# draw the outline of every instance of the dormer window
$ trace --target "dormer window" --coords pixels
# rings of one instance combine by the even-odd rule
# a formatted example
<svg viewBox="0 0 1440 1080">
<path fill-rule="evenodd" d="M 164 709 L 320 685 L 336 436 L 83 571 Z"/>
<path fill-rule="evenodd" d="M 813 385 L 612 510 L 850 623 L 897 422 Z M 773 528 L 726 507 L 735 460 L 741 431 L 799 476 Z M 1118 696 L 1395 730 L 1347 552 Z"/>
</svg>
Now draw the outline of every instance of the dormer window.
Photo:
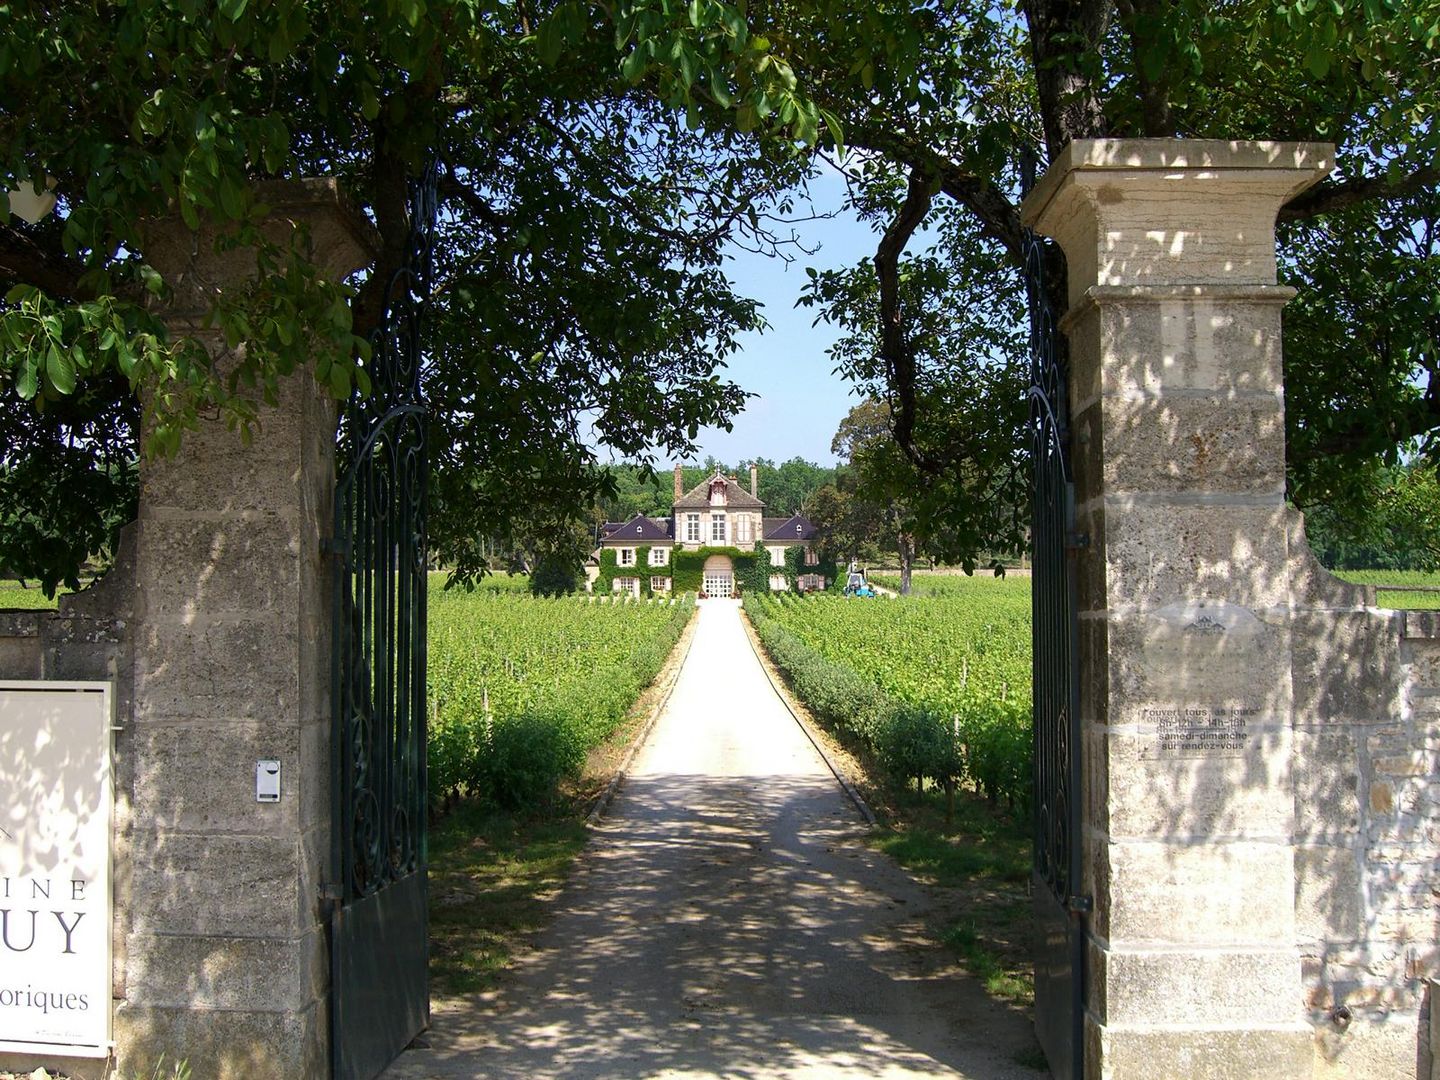
<svg viewBox="0 0 1440 1080">
<path fill-rule="evenodd" d="M 803 525 L 797 522 L 795 529 L 797 537 L 801 536 L 803 532 Z"/>
<path fill-rule="evenodd" d="M 709 493 L 709 501 L 711 506 L 724 506 L 726 503 L 726 492 L 727 484 L 725 480 L 717 478 L 711 482 Z"/>
</svg>

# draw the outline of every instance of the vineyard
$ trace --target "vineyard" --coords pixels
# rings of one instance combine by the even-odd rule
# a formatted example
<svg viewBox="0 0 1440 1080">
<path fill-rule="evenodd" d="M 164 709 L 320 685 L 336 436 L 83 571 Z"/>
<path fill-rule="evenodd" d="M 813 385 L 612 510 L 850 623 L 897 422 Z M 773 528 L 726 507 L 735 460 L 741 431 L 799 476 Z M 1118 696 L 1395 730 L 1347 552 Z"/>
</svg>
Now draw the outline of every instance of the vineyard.
<svg viewBox="0 0 1440 1080">
<path fill-rule="evenodd" d="M 1020 588 L 1028 588 L 1028 574 L 1016 574 L 999 582 L 989 576 L 969 576 L 958 573 L 915 571 L 912 576 L 910 596 L 917 597 L 983 596 L 986 590 L 994 590 L 998 585 L 1003 589 L 1003 582 L 1012 584 L 1023 577 L 1026 583 Z M 892 574 L 872 574 L 871 578 L 875 584 L 898 592 L 900 585 L 900 576 Z M 1029 603 L 1027 590 L 1025 604 Z"/>
<path fill-rule="evenodd" d="M 871 750 L 883 768 L 897 778 L 930 780 L 948 787 L 963 781 L 1018 810 L 1028 805 L 1030 793 L 1031 711 L 1030 586 L 1029 579 L 949 578 L 945 594 L 888 601 L 860 601 L 829 597 L 751 597 L 744 604 L 758 635 L 801 699 L 833 730 Z"/>
<path fill-rule="evenodd" d="M 597 602 L 581 598 L 539 599 L 513 592 L 443 590 L 440 580 L 432 580 L 429 599 L 429 786 L 434 802 L 463 795 L 504 809 L 523 808 L 545 800 L 562 778 L 579 773 L 588 751 L 610 735 L 661 668 L 694 611 L 693 603 Z"/>
</svg>

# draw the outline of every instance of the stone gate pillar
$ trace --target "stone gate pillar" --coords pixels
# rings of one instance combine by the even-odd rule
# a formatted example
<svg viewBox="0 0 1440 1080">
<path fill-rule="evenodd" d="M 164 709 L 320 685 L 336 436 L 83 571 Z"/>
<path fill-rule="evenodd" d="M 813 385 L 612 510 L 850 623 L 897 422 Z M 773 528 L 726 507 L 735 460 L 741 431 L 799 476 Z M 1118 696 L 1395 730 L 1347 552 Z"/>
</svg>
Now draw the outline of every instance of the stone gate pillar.
<svg viewBox="0 0 1440 1080">
<path fill-rule="evenodd" d="M 1078 557 L 1084 814 L 1084 888 L 1095 900 L 1088 928 L 1087 1077 L 1296 1079 L 1311 1076 L 1312 1036 L 1306 1021 L 1295 922 L 1289 547 L 1285 500 L 1280 308 L 1294 293 L 1276 284 L 1274 220 L 1282 203 L 1326 174 L 1331 148 L 1319 145 L 1160 140 L 1072 142 L 1032 192 L 1022 210 L 1028 224 L 1060 242 L 1068 261 L 1071 414 L 1078 529 L 1089 537 Z"/>
<path fill-rule="evenodd" d="M 118 866 L 126 924 L 115 1031 L 122 1072 L 146 1076 L 157 1056 L 187 1060 L 195 1077 L 313 1079 L 328 1075 L 327 946 L 319 893 L 329 856 L 329 587 L 320 545 L 331 529 L 336 408 L 305 370 L 283 382 L 277 405 L 259 407 L 260 426 L 249 446 L 218 420 L 202 420 L 174 458 L 143 462 L 135 569 L 134 710 L 121 744 L 129 751 L 127 854 Z M 201 322 L 216 291 L 241 286 L 257 274 L 253 249 L 214 251 L 215 234 L 171 220 L 151 224 L 144 252 L 175 290 L 166 316 L 175 331 L 200 338 L 224 366 L 223 342 Z M 332 182 L 269 184 L 260 195 L 273 209 L 263 228 L 270 240 L 288 245 L 298 234 L 323 274 L 340 277 L 369 261 L 367 223 L 342 203 Z M 280 761 L 280 801 L 257 802 L 257 761 Z"/>
</svg>

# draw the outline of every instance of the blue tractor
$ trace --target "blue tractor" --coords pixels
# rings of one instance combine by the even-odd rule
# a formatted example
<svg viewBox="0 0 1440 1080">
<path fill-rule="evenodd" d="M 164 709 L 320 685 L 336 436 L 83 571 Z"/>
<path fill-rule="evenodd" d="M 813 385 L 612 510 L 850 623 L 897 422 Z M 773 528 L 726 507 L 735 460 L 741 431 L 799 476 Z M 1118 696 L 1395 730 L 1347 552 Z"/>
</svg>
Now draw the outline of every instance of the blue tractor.
<svg viewBox="0 0 1440 1080">
<path fill-rule="evenodd" d="M 847 580 L 844 590 L 844 595 L 848 597 L 873 598 L 877 595 L 873 588 L 868 584 L 863 570 L 852 569 L 847 576 Z"/>
</svg>

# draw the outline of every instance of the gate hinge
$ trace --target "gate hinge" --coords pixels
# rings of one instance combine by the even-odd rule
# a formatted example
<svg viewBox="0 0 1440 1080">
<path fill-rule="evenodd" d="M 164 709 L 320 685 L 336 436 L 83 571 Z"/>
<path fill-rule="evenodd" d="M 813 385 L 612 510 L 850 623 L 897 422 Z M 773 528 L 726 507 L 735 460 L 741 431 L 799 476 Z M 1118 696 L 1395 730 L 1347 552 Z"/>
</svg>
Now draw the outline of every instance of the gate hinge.
<svg viewBox="0 0 1440 1080">
<path fill-rule="evenodd" d="M 322 882 L 319 887 L 320 898 L 323 901 L 334 903 L 338 903 L 343 900 L 343 891 L 338 884 L 329 882 Z"/>
<path fill-rule="evenodd" d="M 1066 902 L 1066 908 L 1073 915 L 1090 914 L 1093 910 L 1093 898 L 1088 895 L 1071 895 Z"/>
<path fill-rule="evenodd" d="M 1067 550 L 1080 550 L 1087 549 L 1090 545 L 1089 533 L 1071 530 L 1066 532 L 1065 546 Z"/>
<path fill-rule="evenodd" d="M 337 556 L 348 559 L 351 553 L 351 543 L 347 540 L 338 540 L 332 537 L 321 538 L 320 546 L 321 553 L 325 555 Z"/>
</svg>

